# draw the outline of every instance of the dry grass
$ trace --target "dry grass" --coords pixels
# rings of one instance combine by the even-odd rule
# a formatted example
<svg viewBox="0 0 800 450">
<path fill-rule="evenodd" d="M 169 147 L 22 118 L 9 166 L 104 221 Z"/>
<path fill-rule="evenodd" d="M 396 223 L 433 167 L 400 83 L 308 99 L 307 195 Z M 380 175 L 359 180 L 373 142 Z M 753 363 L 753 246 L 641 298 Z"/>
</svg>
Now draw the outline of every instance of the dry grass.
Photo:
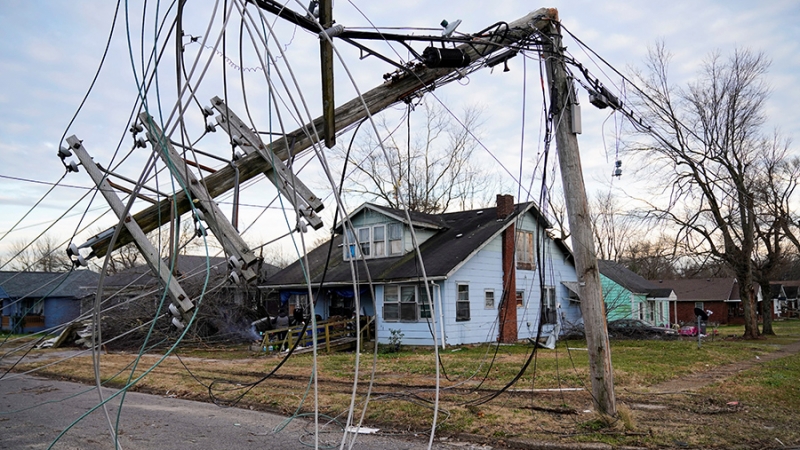
<svg viewBox="0 0 800 450">
<path fill-rule="evenodd" d="M 510 382 L 530 355 L 531 348 L 525 345 L 494 347 L 479 346 L 441 352 L 445 375 L 441 379 L 438 434 L 478 434 L 494 441 L 533 440 L 557 442 L 606 442 L 614 445 L 723 447 L 776 445 L 775 437 L 788 446 L 800 444 L 796 425 L 800 403 L 796 374 L 800 372 L 800 357 L 795 355 L 740 373 L 733 378 L 696 392 L 666 395 L 648 395 L 648 386 L 695 372 L 713 371 L 715 367 L 763 355 L 785 343 L 800 340 L 800 321 L 780 325 L 780 337 L 754 342 L 737 340 L 708 342 L 698 351 L 695 341 L 619 341 L 612 344 L 618 405 L 617 418 L 602 417 L 592 412 L 592 399 L 587 391 L 543 391 L 539 389 L 581 388 L 589 385 L 586 352 L 566 349 L 585 346 L 581 341 L 562 344 L 555 350 L 539 350 L 533 362 L 509 391 L 482 405 L 479 400 Z M 148 374 L 130 388 L 137 391 L 209 401 L 209 386 L 214 401 L 290 414 L 315 410 L 310 388 L 313 361 L 310 355 L 293 355 L 274 377 L 259 381 L 280 362 L 280 356 L 253 352 L 243 347 L 179 350 L 180 360 L 173 354 L 156 366 L 161 355 L 143 355 L 132 373 L 137 354 L 117 353 L 103 355 L 101 362 L 102 379 L 114 387 L 126 386 L 128 379 Z M 405 432 L 428 433 L 433 419 L 435 361 L 431 349 L 408 349 L 402 352 L 378 355 L 366 418 L 368 425 Z M 353 384 L 355 356 L 352 352 L 320 356 L 318 361 L 319 411 L 343 422 L 347 416 Z M 89 383 L 94 379 L 90 358 L 86 355 L 40 370 L 38 374 Z M 355 415 L 359 417 L 372 371 L 372 354 L 362 353 Z M 42 363 L 24 361 L 14 370 L 29 370 Z M 729 401 L 739 401 L 741 406 L 728 406 Z"/>
</svg>

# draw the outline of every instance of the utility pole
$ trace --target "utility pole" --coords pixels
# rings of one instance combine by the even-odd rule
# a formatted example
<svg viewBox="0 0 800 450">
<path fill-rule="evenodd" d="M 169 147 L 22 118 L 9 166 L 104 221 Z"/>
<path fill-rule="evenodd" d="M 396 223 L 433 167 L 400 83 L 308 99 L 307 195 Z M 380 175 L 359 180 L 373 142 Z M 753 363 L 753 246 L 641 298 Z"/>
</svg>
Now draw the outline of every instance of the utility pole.
<svg viewBox="0 0 800 450">
<path fill-rule="evenodd" d="M 461 69 L 451 67 L 431 68 L 418 64 L 387 79 L 380 85 L 364 93 L 361 98 L 355 98 L 334 109 L 334 115 L 325 114 L 269 144 L 269 150 L 282 162 L 316 144 L 316 136 L 309 130 L 326 130 L 325 121 L 333 116 L 335 130 L 341 130 L 389 107 L 435 87 L 446 76 L 452 81 Z M 554 9 L 542 8 L 505 25 L 506 32 L 490 35 L 476 41 L 456 46 L 474 62 L 503 52 L 508 46 L 519 44 L 545 29 L 558 12 Z M 209 197 L 214 198 L 227 192 L 235 186 L 262 174 L 271 179 L 273 170 L 271 163 L 258 152 L 253 152 L 238 161 L 238 176 L 229 165 L 204 178 Z M 145 233 L 155 230 L 161 225 L 160 218 L 169 216 L 171 208 L 175 208 L 177 214 L 184 214 L 192 209 L 186 193 L 180 192 L 175 195 L 136 213 L 133 217 Z M 280 5 L 266 0 L 253 0 L 259 7 L 313 31 L 319 31 L 316 24 Z M 113 249 L 108 248 L 109 238 L 102 233 L 90 243 L 94 256 L 100 257 L 134 240 L 127 230 L 122 229 Z M 348 39 L 346 32 L 339 38 Z M 506 52 L 506 58 L 513 57 L 511 53 Z M 320 136 L 323 141 L 329 136 Z M 333 104 L 331 95 L 329 105 Z"/>
<path fill-rule="evenodd" d="M 556 142 L 565 197 L 576 269 L 579 285 L 581 311 L 583 316 L 587 343 L 594 404 L 597 411 L 613 416 L 617 414 L 613 380 L 613 374 L 604 305 L 587 198 L 581 165 L 577 136 L 580 127 L 578 115 L 573 115 L 577 103 L 571 80 L 567 76 L 561 44 L 562 40 L 557 16 L 550 24 L 549 35 L 551 40 L 544 53 L 550 90 L 551 113 L 556 124 Z"/>
</svg>

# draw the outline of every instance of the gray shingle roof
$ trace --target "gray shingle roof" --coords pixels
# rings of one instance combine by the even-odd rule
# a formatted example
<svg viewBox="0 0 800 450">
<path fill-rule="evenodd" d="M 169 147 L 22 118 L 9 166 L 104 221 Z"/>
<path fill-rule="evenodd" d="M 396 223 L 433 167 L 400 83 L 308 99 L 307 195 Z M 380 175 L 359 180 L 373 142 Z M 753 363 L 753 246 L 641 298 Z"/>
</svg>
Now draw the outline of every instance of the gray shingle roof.
<svg viewBox="0 0 800 450">
<path fill-rule="evenodd" d="M 668 298 L 672 292 L 671 285 L 661 286 L 649 281 L 620 264 L 613 261 L 605 260 L 598 260 L 600 273 L 631 292 L 638 294 L 644 294 L 649 297 L 660 298 Z"/>
<path fill-rule="evenodd" d="M 412 217 L 412 221 L 423 221 L 430 226 L 440 229 L 419 247 L 427 276 L 433 278 L 441 278 L 446 276 L 492 238 L 516 220 L 521 213 L 530 211 L 545 228 L 549 225 L 532 202 L 515 205 L 514 213 L 502 220 L 497 220 L 495 207 L 490 208 L 432 215 L 415 213 Z M 422 269 L 415 251 L 401 256 L 354 261 L 359 282 L 367 282 L 367 268 L 372 281 L 396 281 L 413 279 L 422 276 Z M 308 259 L 311 269 L 309 277 L 312 284 L 319 284 L 324 278 L 325 284 L 352 284 L 352 278 L 349 261 L 345 261 L 342 256 L 343 235 L 339 234 L 333 238 L 333 245 L 326 272 L 326 263 L 330 241 L 309 252 Z M 305 279 L 299 260 L 268 279 L 264 285 L 273 287 L 305 285 Z M 374 209 L 396 217 L 404 217 L 405 211 L 371 205 Z"/>
<path fill-rule="evenodd" d="M 87 270 L 74 270 L 70 272 L 24 272 L 0 271 L 0 287 L 7 294 L 7 298 L 38 297 L 52 297 L 81 298 L 95 292 L 99 276 L 97 273 Z"/>
</svg>

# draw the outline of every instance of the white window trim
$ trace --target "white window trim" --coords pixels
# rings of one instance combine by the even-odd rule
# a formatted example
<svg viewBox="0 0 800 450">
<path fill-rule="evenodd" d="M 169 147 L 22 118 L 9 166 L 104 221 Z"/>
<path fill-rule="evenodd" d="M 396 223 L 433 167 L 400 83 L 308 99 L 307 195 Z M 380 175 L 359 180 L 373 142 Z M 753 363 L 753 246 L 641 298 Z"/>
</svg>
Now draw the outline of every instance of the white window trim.
<svg viewBox="0 0 800 450">
<path fill-rule="evenodd" d="M 494 289 L 485 289 L 484 292 L 484 308 L 487 309 L 495 309 L 495 300 Z M 491 305 L 488 301 L 488 294 L 491 294 Z"/>
<path fill-rule="evenodd" d="M 466 322 L 471 320 L 471 312 L 470 295 L 469 282 L 456 282 L 455 299 L 455 318 L 457 322 Z M 459 318 L 458 314 L 459 308 L 458 309 L 459 303 L 463 303 L 464 301 L 459 299 L 460 287 L 462 286 L 466 286 L 466 290 L 467 296 L 466 302 L 468 307 L 468 313 L 466 318 Z"/>
<path fill-rule="evenodd" d="M 404 228 L 402 223 L 396 222 L 386 222 L 369 225 L 352 227 L 354 229 L 346 229 L 343 240 L 343 260 L 358 259 L 375 259 L 399 256 L 403 254 L 403 243 Z M 401 249 L 399 253 L 392 253 L 391 243 L 396 240 L 390 239 L 390 234 L 389 229 L 393 226 L 400 226 L 400 235 Z M 377 256 L 375 250 L 377 241 L 374 240 L 375 233 L 374 231 L 376 227 L 384 227 L 383 250 L 383 254 Z M 368 240 L 363 242 L 359 237 L 360 232 L 365 229 L 368 229 Z M 370 255 L 362 255 L 362 245 L 369 244 Z M 349 233 L 353 234 L 353 241 L 350 240 Z M 354 246 L 355 252 L 351 252 L 351 246 Z"/>
</svg>

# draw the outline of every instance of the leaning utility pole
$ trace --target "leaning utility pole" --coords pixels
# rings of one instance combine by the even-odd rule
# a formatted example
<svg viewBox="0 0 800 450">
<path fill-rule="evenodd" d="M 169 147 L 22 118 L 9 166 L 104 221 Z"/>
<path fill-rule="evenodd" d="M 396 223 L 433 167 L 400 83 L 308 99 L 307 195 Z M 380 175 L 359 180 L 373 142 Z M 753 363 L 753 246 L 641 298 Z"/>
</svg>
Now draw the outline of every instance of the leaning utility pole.
<svg viewBox="0 0 800 450">
<path fill-rule="evenodd" d="M 577 103 L 571 80 L 567 77 L 561 44 L 562 38 L 557 15 L 550 25 L 549 35 L 551 39 L 544 52 L 550 91 L 551 114 L 556 124 L 556 141 L 564 190 L 576 269 L 579 285 L 581 311 L 583 316 L 588 352 L 594 404 L 599 412 L 610 415 L 616 415 L 616 405 L 613 382 L 613 374 L 604 305 L 587 198 L 581 165 L 577 136 L 580 131 L 579 112 L 575 111 Z"/>
</svg>

